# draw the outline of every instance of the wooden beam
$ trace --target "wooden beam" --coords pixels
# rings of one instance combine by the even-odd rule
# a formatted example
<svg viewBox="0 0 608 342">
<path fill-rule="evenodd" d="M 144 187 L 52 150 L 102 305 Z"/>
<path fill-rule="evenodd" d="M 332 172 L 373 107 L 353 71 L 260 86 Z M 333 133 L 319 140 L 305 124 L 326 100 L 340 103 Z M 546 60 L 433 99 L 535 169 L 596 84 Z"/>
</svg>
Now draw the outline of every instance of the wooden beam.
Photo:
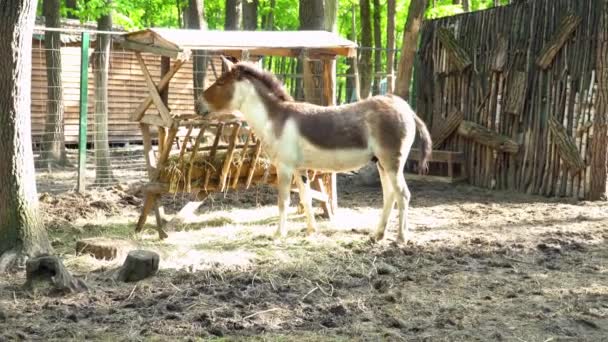
<svg viewBox="0 0 608 342">
<path fill-rule="evenodd" d="M 185 62 L 181 60 L 177 60 L 169 70 L 166 75 L 163 76 L 159 83 L 157 87 L 158 91 L 163 91 L 165 87 L 167 87 L 169 83 L 174 76 L 184 63 Z M 132 115 L 131 118 L 132 121 L 140 121 L 148 107 L 153 103 L 153 98 L 149 95 L 138 107 Z"/>
<path fill-rule="evenodd" d="M 490 147 L 498 151 L 516 154 L 519 149 L 519 144 L 508 137 L 499 134 L 483 126 L 473 122 L 465 120 L 463 120 L 458 128 L 458 134 L 464 137 L 475 141 L 482 145 Z"/>
<path fill-rule="evenodd" d="M 159 115 L 151 114 L 146 114 L 142 116 L 140 120 L 137 120 L 141 123 L 143 123 L 157 126 L 162 127 L 170 128 L 173 124 L 165 122 Z"/>
<path fill-rule="evenodd" d="M 169 109 L 164 102 L 159 92 L 159 90 L 155 84 L 142 57 L 140 52 L 136 52 L 136 56 L 138 60 L 141 69 L 145 78 L 149 93 L 163 120 L 171 125 L 172 120 L 171 115 Z M 166 90 L 166 87 L 162 88 Z"/>
<path fill-rule="evenodd" d="M 228 148 L 226 153 L 220 176 L 220 180 L 219 184 L 220 188 L 220 191 L 224 191 L 226 186 L 227 177 L 231 167 L 234 154 L 235 146 L 237 145 L 237 141 L 239 137 L 239 133 L 241 126 L 240 122 L 233 126 L 233 130 L 231 135 Z M 235 176 L 238 177 L 238 175 Z"/>
<path fill-rule="evenodd" d="M 125 40 L 120 43 L 125 49 L 134 51 L 139 52 L 145 52 L 167 57 L 175 59 L 182 61 L 187 61 L 190 57 L 192 51 L 186 50 L 177 50 L 155 46 L 148 45 L 130 41 Z"/>
</svg>

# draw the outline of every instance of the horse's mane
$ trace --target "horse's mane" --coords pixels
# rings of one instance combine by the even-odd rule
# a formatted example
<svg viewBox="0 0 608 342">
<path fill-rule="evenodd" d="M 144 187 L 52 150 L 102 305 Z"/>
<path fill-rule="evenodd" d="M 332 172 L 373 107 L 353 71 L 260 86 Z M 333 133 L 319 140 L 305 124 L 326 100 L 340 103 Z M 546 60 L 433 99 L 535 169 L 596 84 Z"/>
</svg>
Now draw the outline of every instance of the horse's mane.
<svg viewBox="0 0 608 342">
<path fill-rule="evenodd" d="M 293 101 L 293 99 L 287 92 L 283 86 L 283 84 L 277 79 L 275 75 L 270 72 L 261 69 L 250 63 L 244 62 L 240 62 L 235 65 L 241 75 L 246 77 L 250 77 L 258 81 L 268 88 L 272 94 L 276 96 L 279 100 L 284 101 Z"/>
</svg>

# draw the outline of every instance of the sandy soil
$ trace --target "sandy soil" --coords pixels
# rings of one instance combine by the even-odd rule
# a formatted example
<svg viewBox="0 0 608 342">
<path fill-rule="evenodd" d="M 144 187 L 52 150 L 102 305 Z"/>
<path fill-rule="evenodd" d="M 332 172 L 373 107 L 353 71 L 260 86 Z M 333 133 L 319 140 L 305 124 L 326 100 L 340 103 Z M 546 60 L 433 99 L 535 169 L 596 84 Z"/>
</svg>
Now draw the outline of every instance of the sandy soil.
<svg viewBox="0 0 608 342">
<path fill-rule="evenodd" d="M 0 340 L 282 340 L 297 341 L 342 340 L 475 341 L 598 341 L 608 339 L 608 205 L 604 203 L 576 202 L 481 190 L 469 186 L 417 181 L 409 183 L 413 196 L 409 218 L 412 228 L 408 244 L 394 244 L 396 214 L 391 222 L 387 241 L 372 245 L 368 239 L 380 213 L 381 193 L 379 188 L 356 186 L 346 177 L 340 177 L 340 210 L 334 222 L 320 220 L 320 232 L 312 238 L 304 237 L 305 221 L 291 206 L 289 237 L 278 244 L 269 238 L 276 222 L 275 193 L 269 187 L 211 196 L 193 221 L 180 227 L 161 243 L 152 228 L 139 235 L 131 234 L 141 202 L 141 194 L 133 189 L 116 188 L 83 196 L 41 194 L 42 209 L 56 251 L 73 274 L 83 278 L 91 288 L 87 293 L 59 295 L 43 288 L 25 292 L 23 272 L 0 279 Z M 161 256 L 161 269 L 157 275 L 136 284 L 115 283 L 110 276 L 123 260 L 99 261 L 85 255 L 74 255 L 77 238 L 100 236 L 127 239 L 141 248 L 156 250 Z M 168 215 L 173 213 L 186 199 L 180 196 L 164 198 Z"/>
</svg>

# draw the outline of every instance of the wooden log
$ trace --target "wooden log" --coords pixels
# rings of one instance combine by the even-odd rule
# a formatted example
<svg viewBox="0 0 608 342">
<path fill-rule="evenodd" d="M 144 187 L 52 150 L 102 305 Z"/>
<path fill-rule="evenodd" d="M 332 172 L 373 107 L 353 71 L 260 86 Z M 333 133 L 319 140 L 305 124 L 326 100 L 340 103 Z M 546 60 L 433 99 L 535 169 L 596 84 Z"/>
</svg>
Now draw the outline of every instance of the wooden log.
<svg viewBox="0 0 608 342">
<path fill-rule="evenodd" d="M 446 28 L 442 27 L 437 30 L 437 35 L 439 40 L 449 55 L 451 64 L 459 71 L 461 72 L 465 69 L 472 64 L 471 60 L 468 54 L 459 44 L 450 30 Z"/>
<path fill-rule="evenodd" d="M 437 148 L 457 129 L 460 124 L 464 119 L 464 115 L 462 111 L 455 109 L 445 118 L 447 119 L 437 122 L 433 122 L 433 131 L 432 135 L 433 141 L 433 148 Z"/>
<path fill-rule="evenodd" d="M 158 271 L 160 258 L 158 254 L 152 251 L 140 250 L 135 250 L 130 252 L 129 252 L 123 265 L 119 270 L 117 276 L 117 280 L 125 282 L 135 282 L 144 279 L 153 275 Z"/>
<path fill-rule="evenodd" d="M 103 237 L 98 237 L 94 238 L 82 239 L 76 242 L 76 254 L 88 254 L 97 259 L 104 260 L 112 260 L 126 254 L 128 250 L 134 247 L 133 245 L 126 241 L 122 240 L 111 239 Z"/>
<path fill-rule="evenodd" d="M 568 136 L 566 130 L 555 118 L 551 117 L 548 121 L 552 136 L 560 157 L 568 166 L 573 173 L 578 172 L 586 167 L 585 163 L 579 153 L 575 143 L 572 138 Z"/>
<path fill-rule="evenodd" d="M 492 55 L 491 66 L 491 70 L 495 72 L 502 72 L 506 63 L 507 58 L 508 46 L 508 40 L 503 36 L 505 35 L 500 35 L 498 42 L 494 50 Z"/>
<path fill-rule="evenodd" d="M 26 261 L 26 279 L 25 288 L 31 290 L 40 285 L 46 283 L 50 283 L 54 290 L 64 293 L 80 292 L 88 289 L 84 281 L 73 277 L 65 267 L 60 259 L 56 256 L 40 256 L 42 257 L 31 258 Z"/>
<path fill-rule="evenodd" d="M 527 75 L 525 72 L 515 71 L 510 78 L 510 83 L 508 87 L 509 89 L 506 98 L 505 113 L 516 115 L 520 115 L 523 111 L 526 98 L 527 83 Z"/>
<path fill-rule="evenodd" d="M 501 152 L 512 153 L 514 154 L 518 152 L 519 148 L 519 144 L 508 137 L 499 134 L 485 127 L 470 121 L 463 120 L 458 128 L 458 134 L 462 136 L 473 140 L 483 145 L 494 149 Z"/>
<path fill-rule="evenodd" d="M 567 14 L 560 22 L 558 25 L 558 29 L 554 34 L 549 42 L 544 46 L 536 60 L 537 65 L 544 70 L 550 66 L 557 54 L 576 29 L 581 21 L 580 17 L 573 14 Z"/>
</svg>

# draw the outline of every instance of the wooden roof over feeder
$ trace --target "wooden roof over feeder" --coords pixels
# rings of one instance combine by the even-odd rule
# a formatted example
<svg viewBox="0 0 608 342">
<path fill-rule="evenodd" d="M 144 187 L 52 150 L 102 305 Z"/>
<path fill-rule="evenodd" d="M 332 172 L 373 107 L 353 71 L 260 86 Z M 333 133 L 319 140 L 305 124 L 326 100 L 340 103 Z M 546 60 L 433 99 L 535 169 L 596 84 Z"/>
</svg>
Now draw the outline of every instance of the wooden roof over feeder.
<svg viewBox="0 0 608 342">
<path fill-rule="evenodd" d="M 124 47 L 130 50 L 152 53 L 172 58 L 183 59 L 188 59 L 192 50 L 208 50 L 240 58 L 245 51 L 248 55 L 297 57 L 304 54 L 311 58 L 332 58 L 338 55 L 349 57 L 355 57 L 357 44 L 334 33 L 323 31 L 209 31 L 188 29 L 150 28 L 144 30 L 127 33 L 122 35 Z"/>
</svg>

